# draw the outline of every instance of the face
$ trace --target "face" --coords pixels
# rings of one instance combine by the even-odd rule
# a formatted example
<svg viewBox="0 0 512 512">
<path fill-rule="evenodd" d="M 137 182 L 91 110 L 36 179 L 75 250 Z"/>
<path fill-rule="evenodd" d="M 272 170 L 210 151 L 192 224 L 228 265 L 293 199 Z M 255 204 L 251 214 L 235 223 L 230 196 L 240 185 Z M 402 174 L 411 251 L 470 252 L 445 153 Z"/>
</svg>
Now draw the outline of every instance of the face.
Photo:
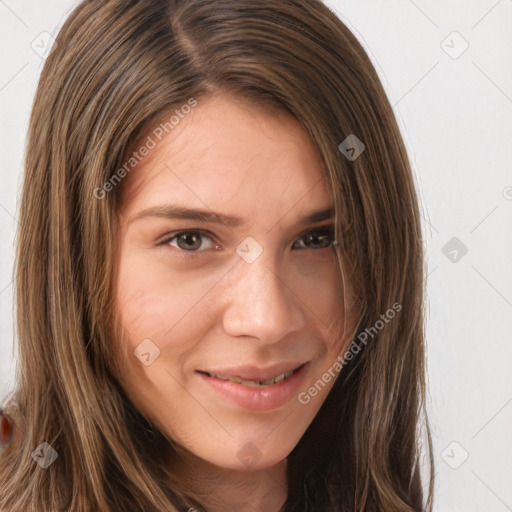
<svg viewBox="0 0 512 512">
<path fill-rule="evenodd" d="M 117 247 L 116 319 L 124 334 L 116 341 L 117 359 L 122 371 L 121 384 L 134 404 L 153 423 L 198 458 L 224 468 L 252 470 L 271 466 L 286 458 L 307 429 L 335 381 L 325 379 L 308 401 L 298 399 L 329 371 L 344 345 L 334 326 L 344 318 L 343 283 L 335 252 L 330 196 L 322 181 L 321 163 L 311 143 L 295 119 L 285 114 L 278 117 L 234 98 L 218 94 L 203 99 L 159 142 L 139 163 L 124 180 Z"/>
</svg>

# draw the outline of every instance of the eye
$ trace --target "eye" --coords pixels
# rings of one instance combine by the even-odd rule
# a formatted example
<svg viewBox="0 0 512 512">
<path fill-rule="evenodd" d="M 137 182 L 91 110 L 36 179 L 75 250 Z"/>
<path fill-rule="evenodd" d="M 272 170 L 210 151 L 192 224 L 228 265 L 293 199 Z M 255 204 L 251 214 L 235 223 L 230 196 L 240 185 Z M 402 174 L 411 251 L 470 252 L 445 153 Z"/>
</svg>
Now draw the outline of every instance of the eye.
<svg viewBox="0 0 512 512">
<path fill-rule="evenodd" d="M 198 252 L 199 249 L 218 248 L 218 247 L 206 233 L 200 230 L 191 230 L 187 231 L 183 231 L 171 233 L 165 236 L 157 245 L 170 245 L 182 251 L 191 252 Z M 203 240 L 210 240 L 209 247 L 204 247 Z"/>
<path fill-rule="evenodd" d="M 329 226 L 325 228 L 320 228 L 313 230 L 307 232 L 302 235 L 299 241 L 303 242 L 303 245 L 298 248 L 305 249 L 312 249 L 317 250 L 330 248 L 335 242 L 334 239 L 334 231 L 333 226 Z M 296 243 L 294 243 L 292 248 L 296 248 Z"/>
</svg>

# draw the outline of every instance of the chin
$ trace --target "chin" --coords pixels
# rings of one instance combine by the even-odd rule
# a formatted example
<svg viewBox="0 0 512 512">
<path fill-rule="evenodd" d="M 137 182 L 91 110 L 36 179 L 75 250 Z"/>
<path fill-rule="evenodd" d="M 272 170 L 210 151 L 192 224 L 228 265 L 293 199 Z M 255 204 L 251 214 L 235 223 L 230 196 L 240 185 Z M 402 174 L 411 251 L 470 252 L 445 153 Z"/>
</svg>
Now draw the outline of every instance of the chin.
<svg viewBox="0 0 512 512">
<path fill-rule="evenodd" d="M 197 455 L 212 464 L 226 469 L 240 471 L 255 471 L 268 469 L 284 461 L 291 452 L 296 444 L 291 445 L 289 440 L 269 443 L 268 439 L 259 441 L 255 438 L 233 443 L 229 446 L 225 446 L 221 452 L 216 446 L 214 452 L 207 453 Z"/>
</svg>

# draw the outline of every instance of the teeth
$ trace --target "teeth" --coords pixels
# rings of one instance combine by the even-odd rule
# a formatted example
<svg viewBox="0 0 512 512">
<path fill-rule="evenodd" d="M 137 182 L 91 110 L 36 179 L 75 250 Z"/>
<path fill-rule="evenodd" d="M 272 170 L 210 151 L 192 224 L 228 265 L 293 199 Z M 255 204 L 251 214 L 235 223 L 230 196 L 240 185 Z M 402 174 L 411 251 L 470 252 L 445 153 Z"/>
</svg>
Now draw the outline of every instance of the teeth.
<svg viewBox="0 0 512 512">
<path fill-rule="evenodd" d="M 282 381 L 290 377 L 294 373 L 293 369 L 292 371 L 286 372 L 269 379 L 265 380 L 248 380 L 242 379 L 238 377 L 227 376 L 218 374 L 212 374 L 209 376 L 224 380 L 233 382 L 249 387 L 253 387 L 268 386 Z"/>
</svg>

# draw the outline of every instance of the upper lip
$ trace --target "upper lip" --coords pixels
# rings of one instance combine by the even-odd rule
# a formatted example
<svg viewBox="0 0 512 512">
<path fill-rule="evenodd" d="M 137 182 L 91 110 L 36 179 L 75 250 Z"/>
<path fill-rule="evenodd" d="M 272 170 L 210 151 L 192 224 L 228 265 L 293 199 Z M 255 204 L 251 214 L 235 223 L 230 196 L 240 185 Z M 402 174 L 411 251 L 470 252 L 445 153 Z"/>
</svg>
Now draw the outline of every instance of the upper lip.
<svg viewBox="0 0 512 512">
<path fill-rule="evenodd" d="M 249 365 L 245 365 L 241 366 L 210 369 L 201 369 L 196 371 L 212 375 L 219 375 L 240 378 L 244 380 L 266 380 L 288 372 L 293 371 L 307 363 L 302 362 L 288 361 L 264 367 L 260 367 Z"/>
</svg>

